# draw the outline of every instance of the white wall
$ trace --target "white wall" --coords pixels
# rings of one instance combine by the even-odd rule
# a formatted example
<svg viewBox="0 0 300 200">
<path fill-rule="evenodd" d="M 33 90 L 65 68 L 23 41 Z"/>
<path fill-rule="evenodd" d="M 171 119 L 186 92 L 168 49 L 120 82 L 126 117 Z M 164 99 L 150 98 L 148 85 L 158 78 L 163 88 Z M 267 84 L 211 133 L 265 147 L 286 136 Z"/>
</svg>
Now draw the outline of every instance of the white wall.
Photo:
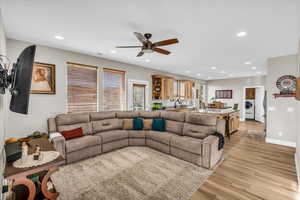
<svg viewBox="0 0 300 200">
<path fill-rule="evenodd" d="M 266 141 L 268 142 L 281 144 L 291 146 L 295 146 L 296 142 L 297 130 L 296 126 L 298 122 L 296 117 L 296 108 L 297 106 L 295 98 L 274 98 L 273 93 L 280 93 L 276 86 L 277 79 L 283 75 L 291 75 L 298 76 L 297 67 L 297 55 L 292 55 L 290 56 L 286 56 L 276 57 L 268 59 L 268 75 L 266 78 L 267 102 L 267 134 Z"/>
<path fill-rule="evenodd" d="M 4 147 L 3 149 L 4 143 L 5 134 L 4 121 L 4 110 L 5 110 L 4 106 L 5 106 L 4 102 L 4 98 L 1 94 L 0 96 L 0 200 L 1 198 L 2 184 L 3 178 L 4 162 L 3 164 L 4 152 Z M 6 55 L 6 38 L 3 23 L 1 13 L 1 9 L 0 11 L 0 54 L 2 55 Z"/>
<path fill-rule="evenodd" d="M 67 88 L 66 84 L 67 78 L 66 72 L 67 68 L 66 62 L 68 61 L 78 63 L 108 68 L 118 69 L 126 71 L 126 79 L 142 80 L 152 82 L 151 75 L 154 74 L 160 74 L 171 75 L 164 72 L 148 69 L 138 66 L 118 62 L 81 54 L 38 45 L 36 53 L 35 61 L 40 62 L 54 64 L 56 65 L 56 95 L 48 95 L 32 94 L 30 97 L 29 115 L 23 115 L 10 112 L 8 114 L 7 133 L 8 131 L 7 137 L 22 137 L 31 134 L 34 130 L 47 131 L 47 124 L 46 122 L 47 118 L 52 117 L 58 114 L 66 112 L 67 94 Z M 17 57 L 24 48 L 30 45 L 30 43 L 9 39 L 7 42 L 7 53 L 12 61 L 16 61 Z M 176 78 L 181 79 L 190 79 L 183 76 L 178 76 L 172 75 Z M 149 102 L 152 103 L 152 96 L 149 94 Z M 101 97 L 99 100 L 99 104 L 101 107 Z M 100 88 L 100 93 L 100 98 L 102 93 Z M 153 91 L 150 86 L 150 91 Z"/>
<path fill-rule="evenodd" d="M 213 80 L 207 82 L 207 101 L 210 102 L 210 98 L 215 97 L 215 90 L 233 90 L 233 98 L 231 99 L 217 99 L 223 102 L 228 104 L 228 106 L 233 106 L 233 104 L 238 103 L 241 117 L 244 109 L 243 104 L 244 87 L 251 86 L 264 86 L 265 84 L 265 77 L 263 76 L 259 76 L 255 77 L 235 78 L 231 79 Z"/>
</svg>

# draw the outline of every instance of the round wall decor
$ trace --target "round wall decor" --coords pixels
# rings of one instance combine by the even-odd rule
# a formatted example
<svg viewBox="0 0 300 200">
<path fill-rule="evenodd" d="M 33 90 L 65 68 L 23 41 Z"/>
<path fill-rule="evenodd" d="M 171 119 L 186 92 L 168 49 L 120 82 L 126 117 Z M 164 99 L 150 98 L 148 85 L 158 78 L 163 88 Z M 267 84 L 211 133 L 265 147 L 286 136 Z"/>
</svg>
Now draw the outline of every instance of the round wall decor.
<svg viewBox="0 0 300 200">
<path fill-rule="evenodd" d="M 296 89 L 296 77 L 292 75 L 283 75 L 285 76 L 281 76 L 276 82 L 276 85 L 277 87 L 280 91 L 280 93 L 286 93 L 284 94 L 291 93 L 295 93 Z"/>
</svg>

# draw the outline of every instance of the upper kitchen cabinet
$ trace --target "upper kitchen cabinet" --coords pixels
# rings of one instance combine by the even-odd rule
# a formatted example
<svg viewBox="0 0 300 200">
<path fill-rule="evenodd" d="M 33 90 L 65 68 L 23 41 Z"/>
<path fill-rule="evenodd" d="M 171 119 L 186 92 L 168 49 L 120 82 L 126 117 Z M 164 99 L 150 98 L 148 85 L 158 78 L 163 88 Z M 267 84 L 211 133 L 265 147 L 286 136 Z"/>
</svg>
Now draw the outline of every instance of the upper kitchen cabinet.
<svg viewBox="0 0 300 200">
<path fill-rule="evenodd" d="M 193 97 L 193 92 L 194 82 L 189 80 L 178 80 L 176 81 L 177 83 L 177 92 L 175 96 L 180 97 L 187 99 L 192 99 Z"/>
<path fill-rule="evenodd" d="M 153 75 L 152 78 L 152 98 L 155 100 L 166 100 L 174 98 L 174 79 L 175 78 L 166 76 L 158 75 Z"/>
</svg>

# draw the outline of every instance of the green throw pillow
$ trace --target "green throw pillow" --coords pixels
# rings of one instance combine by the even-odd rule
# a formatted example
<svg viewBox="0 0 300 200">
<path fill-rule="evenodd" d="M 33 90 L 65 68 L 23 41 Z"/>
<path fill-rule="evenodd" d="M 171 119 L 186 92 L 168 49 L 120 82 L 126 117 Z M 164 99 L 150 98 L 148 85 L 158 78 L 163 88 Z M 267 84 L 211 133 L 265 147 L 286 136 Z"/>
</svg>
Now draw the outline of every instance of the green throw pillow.
<svg viewBox="0 0 300 200">
<path fill-rule="evenodd" d="M 165 123 L 165 119 L 163 118 L 155 118 L 157 119 L 153 119 L 152 126 L 152 130 L 157 131 L 164 131 L 166 130 Z"/>
<path fill-rule="evenodd" d="M 136 117 L 134 118 L 133 119 L 133 130 L 143 130 L 144 126 L 143 123 L 143 119 L 141 118 Z"/>
</svg>

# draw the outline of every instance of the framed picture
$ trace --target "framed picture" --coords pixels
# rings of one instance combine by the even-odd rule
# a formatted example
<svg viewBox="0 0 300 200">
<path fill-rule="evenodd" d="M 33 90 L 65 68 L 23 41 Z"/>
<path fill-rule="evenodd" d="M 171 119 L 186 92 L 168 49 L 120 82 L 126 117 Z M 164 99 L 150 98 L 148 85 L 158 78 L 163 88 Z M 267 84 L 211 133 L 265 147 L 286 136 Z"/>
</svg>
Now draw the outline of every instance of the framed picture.
<svg viewBox="0 0 300 200">
<path fill-rule="evenodd" d="M 216 90 L 215 93 L 215 98 L 218 99 L 232 99 L 232 90 Z"/>
<path fill-rule="evenodd" d="M 55 86 L 55 66 L 54 64 L 50 64 L 44 63 L 35 62 L 33 66 L 32 78 L 31 87 L 31 93 L 34 94 L 54 94 L 56 93 Z"/>
</svg>

